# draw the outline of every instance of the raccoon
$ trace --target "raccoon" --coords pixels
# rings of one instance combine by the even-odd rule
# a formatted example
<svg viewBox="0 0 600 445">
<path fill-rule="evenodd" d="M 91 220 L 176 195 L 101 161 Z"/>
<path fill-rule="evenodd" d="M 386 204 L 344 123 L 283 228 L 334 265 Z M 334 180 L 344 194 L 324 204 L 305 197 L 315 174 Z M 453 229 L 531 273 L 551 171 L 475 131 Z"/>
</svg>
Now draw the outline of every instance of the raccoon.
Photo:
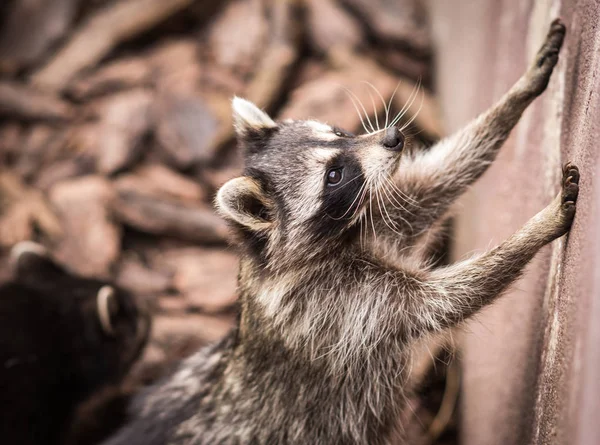
<svg viewBox="0 0 600 445">
<path fill-rule="evenodd" d="M 561 191 L 552 203 L 501 245 L 477 257 L 450 266 L 432 269 L 423 265 L 416 250 L 420 239 L 445 215 L 452 202 L 487 169 L 524 110 L 546 88 L 565 35 L 564 25 L 555 20 L 533 65 L 497 104 L 461 131 L 424 152 L 412 150 L 402 132 L 394 126 L 361 136 L 313 120 L 276 122 L 249 101 L 233 99 L 234 122 L 246 162 L 244 174 L 222 185 L 215 200 L 219 211 L 231 225 L 241 256 L 239 279 L 240 301 L 239 325 L 225 339 L 185 360 L 175 373 L 136 398 L 130 407 L 131 421 L 108 441 L 108 445 L 155 444 L 387 444 L 404 442 L 401 414 L 408 388 L 412 344 L 424 336 L 456 325 L 491 303 L 521 274 L 522 270 L 540 248 L 568 232 L 574 216 L 579 177 L 577 166 L 564 165 Z M 387 201 L 390 213 L 378 209 Z"/>
<path fill-rule="evenodd" d="M 0 286 L 0 413 L 0 435 L 2 443 L 28 445 L 50 445 L 62 443 L 71 425 L 77 405 L 103 386 L 119 382 L 139 355 L 149 333 L 150 320 L 146 311 L 139 307 L 128 293 L 107 283 L 77 276 L 55 263 L 41 245 L 30 242 L 16 244 L 11 253 L 14 279 Z"/>
</svg>

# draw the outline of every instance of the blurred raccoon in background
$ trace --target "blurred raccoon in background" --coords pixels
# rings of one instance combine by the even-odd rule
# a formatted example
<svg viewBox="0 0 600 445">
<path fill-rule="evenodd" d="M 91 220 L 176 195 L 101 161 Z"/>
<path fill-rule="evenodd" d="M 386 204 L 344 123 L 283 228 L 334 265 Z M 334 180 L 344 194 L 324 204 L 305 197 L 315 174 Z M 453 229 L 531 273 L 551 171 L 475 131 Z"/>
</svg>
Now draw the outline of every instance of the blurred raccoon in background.
<svg viewBox="0 0 600 445">
<path fill-rule="evenodd" d="M 107 385 L 118 383 L 138 357 L 148 338 L 150 321 L 148 313 L 139 307 L 130 294 L 109 283 L 76 276 L 53 261 L 41 245 L 30 242 L 21 242 L 14 247 L 10 255 L 15 278 L 0 287 L 0 413 L 0 435 L 2 443 L 25 445 L 52 445 L 62 443 L 69 429 L 76 406 L 92 394 Z"/>
</svg>

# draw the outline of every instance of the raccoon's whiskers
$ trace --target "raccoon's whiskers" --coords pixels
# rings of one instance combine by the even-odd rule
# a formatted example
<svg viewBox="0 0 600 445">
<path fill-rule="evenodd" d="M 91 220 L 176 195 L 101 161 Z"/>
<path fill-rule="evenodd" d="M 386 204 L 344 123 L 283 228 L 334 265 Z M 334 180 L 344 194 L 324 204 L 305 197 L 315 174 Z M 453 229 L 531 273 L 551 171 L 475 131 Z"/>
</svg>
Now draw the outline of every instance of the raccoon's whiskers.
<svg viewBox="0 0 600 445">
<path fill-rule="evenodd" d="M 392 103 L 394 98 L 401 83 L 399 80 L 391 96 L 387 105 L 387 110 L 390 111 L 391 111 Z M 388 126 L 387 123 L 387 119 L 386 122 L 386 129 L 390 127 L 391 125 Z"/>
<path fill-rule="evenodd" d="M 338 218 L 332 217 L 331 218 L 335 220 L 340 220 L 347 216 L 347 215 L 351 210 L 354 205 L 361 195 L 361 193 L 366 187 L 367 183 L 365 182 L 358 191 L 356 196 L 349 206 L 347 210 Z M 355 208 L 355 210 L 351 218 L 354 218 L 355 214 L 357 210 Z M 357 209 L 360 208 L 360 201 L 357 207 L 357 208 Z M 356 177 L 358 178 L 360 175 Z"/>
<path fill-rule="evenodd" d="M 392 189 L 395 192 L 405 201 L 415 207 L 420 208 L 420 203 L 419 205 L 418 201 L 401 191 L 394 182 L 388 175 L 385 179 Z"/>
<path fill-rule="evenodd" d="M 412 232 L 412 226 L 408 220 L 400 215 L 396 215 L 405 225 L 409 227 Z M 390 195 L 391 191 L 387 190 L 385 184 L 382 188 L 383 193 L 385 194 L 389 201 L 390 200 L 394 197 L 390 198 Z M 398 226 L 396 222 L 395 221 L 394 224 L 397 228 Z M 401 209 L 396 208 L 399 210 Z M 388 216 L 389 218 L 389 213 Z"/>
<path fill-rule="evenodd" d="M 419 114 L 422 108 L 424 101 L 424 91 L 422 91 L 421 98 L 421 102 L 419 107 L 417 111 L 408 122 L 403 125 L 400 130 L 401 131 L 408 127 L 416 118 Z"/>
<path fill-rule="evenodd" d="M 389 111 L 390 111 L 389 107 L 386 103 L 382 95 L 376 87 L 371 83 L 367 81 L 362 81 L 365 83 L 373 89 L 378 96 L 382 103 L 385 111 L 386 113 L 386 117 L 385 124 L 382 130 L 384 130 L 388 128 Z"/>
<path fill-rule="evenodd" d="M 347 88 L 345 88 L 346 91 L 354 97 L 360 106 L 364 113 L 368 123 L 371 129 L 371 132 L 367 131 L 368 134 L 371 134 L 376 131 L 370 119 L 367 111 L 362 102 L 358 96 L 353 92 Z"/>
<path fill-rule="evenodd" d="M 395 209 L 410 213 L 402 204 L 394 194 L 393 190 L 389 190 L 386 188 L 390 186 L 384 182 L 381 186 L 385 186 L 387 191 L 389 192 L 389 195 L 387 195 L 390 201 L 390 203 Z"/>
<path fill-rule="evenodd" d="M 387 199 L 388 198 L 390 205 L 397 210 L 399 210 L 403 212 L 410 213 L 398 200 L 397 198 L 392 191 L 388 189 L 388 187 L 385 183 L 381 185 L 385 189 L 386 195 Z"/>
<path fill-rule="evenodd" d="M 364 202 L 368 188 L 369 187 L 364 187 L 363 191 L 360 197 L 360 199 L 357 205 L 350 218 L 352 219 L 356 218 L 359 213 L 360 212 Z"/>
<path fill-rule="evenodd" d="M 375 225 L 374 226 L 373 209 L 372 189 L 370 186 L 369 193 L 369 211 L 371 222 L 371 226 L 373 230 L 373 236 L 375 240 L 377 239 Z"/>
<path fill-rule="evenodd" d="M 414 138 L 425 130 L 422 128 L 417 131 L 413 133 L 405 133 L 406 138 L 409 139 L 416 139 Z"/>
<path fill-rule="evenodd" d="M 394 119 L 390 125 L 390 127 L 396 125 L 405 114 L 409 111 L 413 104 L 417 96 L 420 89 L 420 78 L 415 85 L 406 103 Z"/>
<path fill-rule="evenodd" d="M 364 202 L 366 198 L 366 194 L 370 187 L 369 180 L 365 181 L 362 194 L 358 204 L 351 218 L 355 218 L 358 213 L 363 205 Z"/>
<path fill-rule="evenodd" d="M 397 228 L 397 224 L 393 220 L 389 214 L 385 205 L 384 199 L 380 195 L 378 190 L 376 187 L 375 192 L 376 194 L 378 207 L 384 223 L 390 230 L 400 236 L 402 235 Z M 385 219 L 387 215 L 387 220 Z M 383 186 L 383 182 L 381 185 Z"/>
<path fill-rule="evenodd" d="M 375 102 L 372 95 L 370 91 L 367 91 L 369 95 L 372 105 L 375 121 L 377 129 L 377 131 L 380 131 L 381 129 L 379 125 L 377 109 L 376 108 Z"/>
<path fill-rule="evenodd" d="M 330 193 L 333 194 L 337 193 L 340 191 L 345 187 L 349 185 L 353 182 L 365 175 L 362 173 L 360 173 L 354 177 L 347 182 L 348 183 L 341 185 L 343 186 L 338 187 L 332 192 Z"/>
<path fill-rule="evenodd" d="M 358 115 L 361 122 L 363 128 L 368 135 L 370 133 L 368 129 L 362 116 L 362 114 L 357 105 L 356 102 L 349 92 L 345 87 L 341 87 L 345 90 L 344 91 L 348 96 L 352 103 Z"/>
<path fill-rule="evenodd" d="M 394 195 L 393 191 L 389 189 L 389 184 L 390 182 L 387 175 L 383 175 L 383 181 L 381 184 L 382 188 L 382 192 L 384 193 L 387 198 L 389 202 L 395 209 L 411 214 L 411 212 L 398 201 Z M 405 223 L 410 226 L 409 222 L 404 218 L 400 215 L 397 216 Z"/>
</svg>

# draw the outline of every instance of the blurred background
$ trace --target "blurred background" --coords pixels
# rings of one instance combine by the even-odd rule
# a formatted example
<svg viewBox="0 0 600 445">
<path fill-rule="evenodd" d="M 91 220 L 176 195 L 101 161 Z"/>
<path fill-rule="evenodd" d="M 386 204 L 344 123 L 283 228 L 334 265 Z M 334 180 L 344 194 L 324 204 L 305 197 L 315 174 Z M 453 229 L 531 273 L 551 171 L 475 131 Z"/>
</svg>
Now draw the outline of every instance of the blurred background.
<svg viewBox="0 0 600 445">
<path fill-rule="evenodd" d="M 354 132 L 363 131 L 361 120 L 385 120 L 386 108 L 390 106 L 390 119 L 404 109 L 403 124 L 414 118 L 407 132 L 427 145 L 439 138 L 442 131 L 432 90 L 432 51 L 427 10 L 419 0 L 51 0 L 5 0 L 0 7 L 0 243 L 4 252 L 23 239 L 42 242 L 59 262 L 79 275 L 116 281 L 151 307 L 154 321 L 150 343 L 132 375 L 148 382 L 160 376 L 175 361 L 225 334 L 234 321 L 237 269 L 237 253 L 227 245 L 227 227 L 213 210 L 212 200 L 218 187 L 241 171 L 243 165 L 234 141 L 230 103 L 235 94 L 249 99 L 276 118 L 315 118 Z M 5 254 L 0 272 L 4 281 L 10 277 Z"/>
<path fill-rule="evenodd" d="M 497 0 L 437 2 L 410 0 L 2 0 L 0 8 L 0 246 L 5 254 L 18 241 L 31 239 L 43 243 L 61 263 L 80 275 L 114 280 L 150 305 L 154 318 L 151 342 L 132 374 L 151 382 L 173 362 L 223 335 L 233 323 L 236 294 L 237 256 L 227 242 L 227 227 L 213 212 L 212 199 L 219 186 L 239 173 L 243 165 L 235 146 L 229 103 L 234 94 L 251 100 L 277 118 L 315 118 L 355 132 L 363 131 L 360 114 L 383 122 L 388 100 L 392 116 L 404 109 L 403 122 L 412 121 L 407 132 L 424 148 L 464 124 L 502 95 L 530 63 L 551 19 L 560 14 L 568 27 L 568 42 L 542 105 L 527 113 L 494 168 L 463 202 L 463 214 L 458 222 L 452 259 L 501 240 L 545 204 L 557 190 L 560 163 L 567 157 L 597 165 L 597 151 L 588 151 L 598 116 L 598 52 L 599 38 L 593 24 L 600 9 L 597 0 L 568 1 Z M 574 430 L 578 413 L 562 416 L 556 399 L 546 395 L 568 390 L 571 372 L 565 363 L 543 362 L 554 329 L 569 333 L 572 326 L 588 323 L 555 303 L 573 283 L 555 289 L 549 282 L 561 282 L 564 269 L 556 269 L 565 248 L 562 244 L 544 253 L 530 280 L 515 291 L 533 296 L 515 317 L 515 297 L 468 330 L 465 343 L 466 366 L 462 424 L 468 432 L 464 443 L 563 443 L 561 434 Z M 413 403 L 420 429 L 427 430 L 436 417 L 438 443 L 455 443 L 456 378 L 450 384 L 451 397 L 438 417 L 446 386 L 446 356 L 427 381 L 428 395 Z M 573 337 L 563 335 L 557 347 L 565 359 L 574 355 L 569 339 L 586 337 L 573 329 Z M 595 210 L 574 227 L 576 240 L 597 221 Z M 514 181 L 532 190 L 529 202 L 515 200 Z M 10 278 L 6 255 L 1 256 L 0 279 Z M 580 203 L 590 198 L 591 184 L 584 179 Z M 569 422 L 547 433 L 561 416 Z M 565 324 L 555 327 L 551 321 L 559 313 Z M 533 406 L 551 407 L 544 418 Z M 571 292 L 570 297 L 590 301 L 588 296 Z M 559 377 L 544 381 L 545 371 Z M 566 146 L 578 141 L 579 151 Z M 575 268 L 567 259 L 566 271 Z M 587 258 L 599 257 L 596 249 Z"/>
</svg>

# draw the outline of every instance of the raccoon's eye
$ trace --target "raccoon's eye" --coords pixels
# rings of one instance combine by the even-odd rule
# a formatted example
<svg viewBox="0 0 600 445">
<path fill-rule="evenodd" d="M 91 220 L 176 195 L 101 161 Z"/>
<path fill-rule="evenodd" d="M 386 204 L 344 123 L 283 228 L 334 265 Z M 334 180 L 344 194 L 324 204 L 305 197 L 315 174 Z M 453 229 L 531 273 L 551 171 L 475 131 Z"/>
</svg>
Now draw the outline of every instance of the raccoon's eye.
<svg viewBox="0 0 600 445">
<path fill-rule="evenodd" d="M 340 183 L 343 178 L 343 168 L 334 168 L 327 171 L 327 185 L 334 186 Z"/>
<path fill-rule="evenodd" d="M 351 133 L 344 130 L 342 130 L 336 127 L 334 127 L 333 130 L 334 134 L 339 137 L 353 137 L 355 136 Z"/>
</svg>

